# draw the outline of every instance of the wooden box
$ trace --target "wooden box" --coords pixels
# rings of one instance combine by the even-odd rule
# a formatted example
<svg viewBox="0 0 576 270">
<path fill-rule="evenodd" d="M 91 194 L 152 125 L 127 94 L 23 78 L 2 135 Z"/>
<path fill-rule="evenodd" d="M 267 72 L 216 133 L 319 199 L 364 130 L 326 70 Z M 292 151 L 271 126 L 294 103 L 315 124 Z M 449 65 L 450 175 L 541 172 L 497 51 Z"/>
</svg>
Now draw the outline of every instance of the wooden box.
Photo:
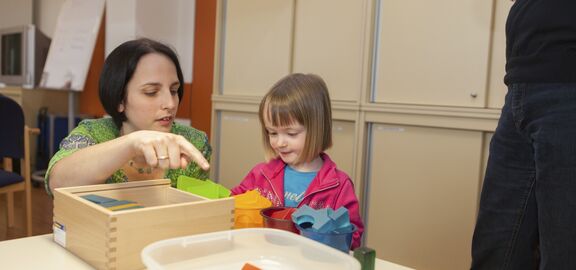
<svg viewBox="0 0 576 270">
<path fill-rule="evenodd" d="M 74 187 L 60 188 L 54 190 L 54 240 L 91 265 L 99 269 L 144 269 L 140 255 L 142 249 L 148 244 L 162 239 L 232 229 L 234 214 L 234 199 L 230 198 L 211 200 L 172 188 L 168 179 Z M 89 194 L 99 195 L 115 199 L 135 201 L 145 208 L 116 211 L 112 211 L 80 197 Z"/>
</svg>

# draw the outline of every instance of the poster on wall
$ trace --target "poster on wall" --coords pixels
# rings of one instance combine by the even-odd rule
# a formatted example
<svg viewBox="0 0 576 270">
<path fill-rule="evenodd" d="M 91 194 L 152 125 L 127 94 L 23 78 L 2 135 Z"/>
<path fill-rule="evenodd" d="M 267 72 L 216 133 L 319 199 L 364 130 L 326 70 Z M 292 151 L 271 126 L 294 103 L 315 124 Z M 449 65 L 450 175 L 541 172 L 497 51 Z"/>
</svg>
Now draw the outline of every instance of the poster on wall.
<svg viewBox="0 0 576 270">
<path fill-rule="evenodd" d="M 46 61 L 40 82 L 40 87 L 45 88 L 66 90 L 81 91 L 83 90 L 86 78 L 90 65 L 105 6 L 105 0 L 66 0 L 63 5 L 59 13 L 55 30 Z"/>
</svg>

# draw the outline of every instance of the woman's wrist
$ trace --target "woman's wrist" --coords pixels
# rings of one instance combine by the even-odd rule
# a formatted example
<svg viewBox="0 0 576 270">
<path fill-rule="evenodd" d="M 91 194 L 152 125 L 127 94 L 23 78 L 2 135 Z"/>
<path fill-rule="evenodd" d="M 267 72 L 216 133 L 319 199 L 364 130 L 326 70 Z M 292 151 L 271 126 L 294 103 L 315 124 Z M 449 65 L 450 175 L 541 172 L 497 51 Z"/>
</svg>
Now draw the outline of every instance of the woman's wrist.
<svg viewBox="0 0 576 270">
<path fill-rule="evenodd" d="M 126 134 L 118 138 L 120 141 L 120 145 L 123 146 L 127 147 L 128 157 L 128 159 L 132 159 L 136 156 L 138 155 L 138 149 L 137 142 L 136 138 L 138 131 L 127 134 Z"/>
</svg>

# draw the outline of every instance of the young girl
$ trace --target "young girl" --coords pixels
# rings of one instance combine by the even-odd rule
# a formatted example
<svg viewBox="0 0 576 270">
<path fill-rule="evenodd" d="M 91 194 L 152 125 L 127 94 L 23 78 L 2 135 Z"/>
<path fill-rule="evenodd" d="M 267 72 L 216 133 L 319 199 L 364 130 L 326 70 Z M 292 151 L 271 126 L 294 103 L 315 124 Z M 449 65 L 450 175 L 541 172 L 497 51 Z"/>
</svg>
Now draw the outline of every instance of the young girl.
<svg viewBox="0 0 576 270">
<path fill-rule="evenodd" d="M 256 189 L 276 206 L 297 207 L 304 205 L 317 209 L 329 207 L 333 209 L 337 209 L 342 206 L 348 209 L 351 222 L 358 228 L 353 236 L 352 249 L 359 246 L 364 227 L 359 214 L 359 204 L 354 192 L 354 186 L 348 175 L 344 172 L 337 169 L 336 165 L 324 151 L 332 146 L 332 124 L 330 100 L 326 84 L 319 76 L 308 74 L 291 74 L 278 81 L 260 102 L 259 117 L 261 123 L 267 162 L 256 165 L 248 174 L 238 186 L 232 189 L 233 195 Z"/>
</svg>

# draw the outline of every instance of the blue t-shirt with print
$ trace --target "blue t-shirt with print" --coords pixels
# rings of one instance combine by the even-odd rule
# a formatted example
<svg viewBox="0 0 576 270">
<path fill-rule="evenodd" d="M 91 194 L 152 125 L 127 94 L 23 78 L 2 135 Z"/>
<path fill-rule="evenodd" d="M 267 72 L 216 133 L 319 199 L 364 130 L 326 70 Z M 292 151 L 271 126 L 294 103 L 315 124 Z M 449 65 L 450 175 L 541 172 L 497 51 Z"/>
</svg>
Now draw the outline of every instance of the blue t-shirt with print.
<svg viewBox="0 0 576 270">
<path fill-rule="evenodd" d="M 293 169 L 289 166 L 285 166 L 284 173 L 284 207 L 297 207 L 300 201 L 302 201 L 304 195 L 308 187 L 317 174 L 317 172 L 300 172 Z"/>
</svg>

